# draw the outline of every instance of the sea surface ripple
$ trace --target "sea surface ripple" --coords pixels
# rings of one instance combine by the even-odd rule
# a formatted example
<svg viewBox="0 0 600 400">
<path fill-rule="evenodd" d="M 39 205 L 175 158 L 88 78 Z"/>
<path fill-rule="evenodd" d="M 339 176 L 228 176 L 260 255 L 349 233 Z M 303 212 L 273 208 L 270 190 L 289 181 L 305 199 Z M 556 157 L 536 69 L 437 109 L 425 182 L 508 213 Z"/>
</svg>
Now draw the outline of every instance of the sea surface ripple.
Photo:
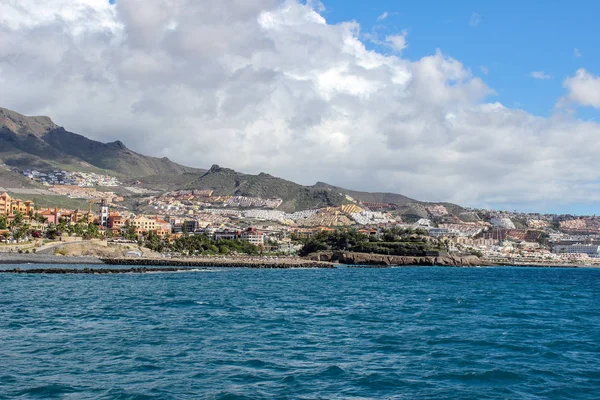
<svg viewBox="0 0 600 400">
<path fill-rule="evenodd" d="M 273 399 L 417 399 L 598 399 L 600 395 L 600 269 L 504 268 L 429 268 L 302 270 L 253 270 L 235 269 L 177 273 L 105 275 L 70 275 L 0 274 L 0 399 Z"/>
</svg>

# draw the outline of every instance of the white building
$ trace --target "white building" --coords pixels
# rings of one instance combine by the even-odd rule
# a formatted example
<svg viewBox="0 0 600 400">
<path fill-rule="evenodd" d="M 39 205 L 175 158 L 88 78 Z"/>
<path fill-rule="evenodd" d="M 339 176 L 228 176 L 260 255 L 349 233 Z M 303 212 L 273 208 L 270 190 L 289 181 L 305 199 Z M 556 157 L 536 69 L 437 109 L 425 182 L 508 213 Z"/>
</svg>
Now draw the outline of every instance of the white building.
<svg viewBox="0 0 600 400">
<path fill-rule="evenodd" d="M 447 236 L 455 234 L 455 232 L 449 229 L 445 228 L 429 228 L 428 232 L 429 236 L 438 237 L 443 236 Z"/>
<path fill-rule="evenodd" d="M 240 239 L 248 242 L 257 246 L 261 246 L 264 245 L 264 235 L 262 232 L 258 232 L 253 228 L 247 228 L 249 229 L 241 233 L 240 238 Z"/>
<path fill-rule="evenodd" d="M 559 253 L 582 254 L 586 254 L 590 257 L 596 258 L 600 257 L 600 247 L 596 244 L 592 244 L 574 243 L 576 244 L 562 245 L 555 245 L 553 249 L 554 253 Z"/>
</svg>

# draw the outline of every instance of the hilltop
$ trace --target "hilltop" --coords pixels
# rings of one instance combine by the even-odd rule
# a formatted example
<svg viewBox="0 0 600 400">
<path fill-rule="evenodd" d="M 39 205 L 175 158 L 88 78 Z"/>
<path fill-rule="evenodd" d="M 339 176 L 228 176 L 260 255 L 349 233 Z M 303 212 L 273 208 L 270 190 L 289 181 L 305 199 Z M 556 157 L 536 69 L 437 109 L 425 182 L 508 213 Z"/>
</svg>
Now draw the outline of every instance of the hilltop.
<svg viewBox="0 0 600 400">
<path fill-rule="evenodd" d="M 162 176 L 198 172 L 199 170 L 177 164 L 166 158 L 159 158 L 142 155 L 129 149 L 120 141 L 105 143 L 89 139 L 81 135 L 68 131 L 54 123 L 49 117 L 43 116 L 28 117 L 11 110 L 0 108 L 0 160 L 9 166 L 22 169 L 35 168 L 43 170 L 58 169 L 112 173 L 117 175 L 129 177 L 155 175 Z"/>
<path fill-rule="evenodd" d="M 267 198 L 279 198 L 284 201 L 279 208 L 284 211 L 292 211 L 342 205 L 346 197 L 340 193 L 323 188 L 305 186 L 265 173 L 254 175 L 240 173 L 228 168 L 224 168 L 214 164 L 209 170 L 188 185 L 187 189 L 213 189 L 217 195 L 230 196 L 242 196 Z"/>
</svg>

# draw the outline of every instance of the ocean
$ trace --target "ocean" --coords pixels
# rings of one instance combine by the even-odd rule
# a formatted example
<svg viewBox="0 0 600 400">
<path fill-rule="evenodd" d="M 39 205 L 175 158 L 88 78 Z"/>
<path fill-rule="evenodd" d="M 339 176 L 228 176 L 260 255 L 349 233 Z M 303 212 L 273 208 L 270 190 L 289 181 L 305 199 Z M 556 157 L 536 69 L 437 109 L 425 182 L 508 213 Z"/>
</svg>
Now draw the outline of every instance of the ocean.
<svg viewBox="0 0 600 400">
<path fill-rule="evenodd" d="M 99 275 L 52 275 L 0 274 L 0 399 L 465 399 L 600 399 L 600 269 L 407 267 L 387 269 L 277 270 L 220 269 L 172 273 Z"/>
</svg>

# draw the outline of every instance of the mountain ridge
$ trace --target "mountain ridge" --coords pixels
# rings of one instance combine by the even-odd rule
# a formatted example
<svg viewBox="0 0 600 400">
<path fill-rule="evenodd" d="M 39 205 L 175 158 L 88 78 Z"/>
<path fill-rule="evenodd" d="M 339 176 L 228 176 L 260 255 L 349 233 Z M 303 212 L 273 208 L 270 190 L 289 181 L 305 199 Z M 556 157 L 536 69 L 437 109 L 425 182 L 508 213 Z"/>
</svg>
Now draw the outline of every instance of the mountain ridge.
<svg viewBox="0 0 600 400">
<path fill-rule="evenodd" d="M 49 117 L 43 116 L 28 117 L 11 110 L 0 108 L 0 157 L 7 165 L 23 168 L 74 168 L 95 169 L 112 172 L 130 177 L 137 176 L 179 174 L 190 172 L 201 172 L 202 170 L 184 166 L 165 158 L 150 157 L 135 152 L 126 147 L 121 141 L 103 143 L 69 131 L 53 122 Z"/>
<path fill-rule="evenodd" d="M 400 194 L 377 192 L 364 192 L 346 189 L 322 182 L 306 186 L 262 172 L 256 175 L 246 174 L 215 164 L 208 170 L 184 166 L 165 158 L 150 157 L 132 151 L 120 140 L 103 143 L 69 131 L 53 122 L 51 118 L 44 116 L 29 117 L 4 108 L 0 108 L 0 162 L 19 169 L 57 169 L 76 170 L 112 174 L 126 180 L 141 180 L 145 186 L 164 190 L 187 189 L 212 189 L 216 195 L 279 198 L 283 200 L 280 209 L 287 211 L 294 211 L 332 206 L 340 206 L 352 200 L 369 203 L 395 204 L 399 213 L 405 212 L 419 217 L 420 213 L 413 210 L 428 204 L 442 204 L 422 202 Z"/>
</svg>

